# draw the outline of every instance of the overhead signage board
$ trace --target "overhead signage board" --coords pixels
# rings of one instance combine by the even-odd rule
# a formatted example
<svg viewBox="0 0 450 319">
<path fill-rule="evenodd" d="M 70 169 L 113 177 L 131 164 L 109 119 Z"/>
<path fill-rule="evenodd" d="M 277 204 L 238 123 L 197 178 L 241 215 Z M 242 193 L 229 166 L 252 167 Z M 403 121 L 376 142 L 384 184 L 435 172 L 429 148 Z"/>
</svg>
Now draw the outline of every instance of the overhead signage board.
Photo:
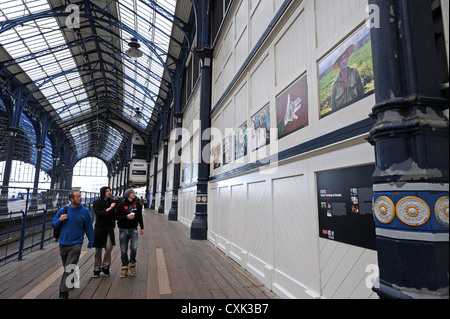
<svg viewBox="0 0 450 319">
<path fill-rule="evenodd" d="M 147 179 L 147 162 L 144 160 L 133 160 L 130 164 L 130 181 L 134 184 L 145 184 Z"/>
</svg>

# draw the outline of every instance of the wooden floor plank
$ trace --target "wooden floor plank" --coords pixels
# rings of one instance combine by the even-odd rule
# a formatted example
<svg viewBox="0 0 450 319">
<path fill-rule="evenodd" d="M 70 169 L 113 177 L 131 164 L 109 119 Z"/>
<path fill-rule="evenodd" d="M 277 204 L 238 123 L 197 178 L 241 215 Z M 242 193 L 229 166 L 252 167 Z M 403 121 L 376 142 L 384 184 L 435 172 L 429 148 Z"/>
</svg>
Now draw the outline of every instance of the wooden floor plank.
<svg viewBox="0 0 450 319">
<path fill-rule="evenodd" d="M 102 273 L 99 278 L 92 278 L 95 249 L 88 249 L 85 242 L 78 265 L 80 273 L 80 288 L 71 290 L 69 294 L 70 299 L 235 299 L 245 298 L 252 299 L 277 299 L 276 295 L 269 291 L 253 276 L 207 241 L 189 240 L 189 228 L 178 222 L 168 221 L 167 216 L 150 210 L 145 210 L 144 214 L 145 234 L 139 237 L 137 259 L 137 275 L 133 278 L 129 272 L 127 278 L 120 278 L 121 256 L 119 244 L 119 233 L 116 227 L 116 245 L 112 250 L 111 276 L 106 278 Z M 63 270 L 57 243 L 51 243 L 43 250 L 30 253 L 23 261 L 10 263 L 0 268 L 0 299 L 17 298 L 53 299 L 59 296 L 58 289 Z"/>
<path fill-rule="evenodd" d="M 112 273 L 112 270 L 117 270 L 120 266 L 120 250 L 118 249 L 113 249 L 112 253 L 111 254 L 111 264 L 110 266 L 111 270 L 110 277 L 105 277 L 102 272 L 99 278 L 93 278 L 93 282 L 97 281 L 95 280 L 101 280 L 98 284 L 98 288 L 94 294 L 92 298 L 93 299 L 105 299 L 108 294 L 113 282 L 115 276 L 117 276 L 117 272 Z"/>
<path fill-rule="evenodd" d="M 171 290 L 169 278 L 164 255 L 164 252 L 162 248 L 157 248 L 156 251 L 157 270 L 158 274 L 159 292 L 162 295 L 172 294 L 172 290 Z"/>
<path fill-rule="evenodd" d="M 35 299 L 47 289 L 54 283 L 57 281 L 59 282 L 61 275 L 61 274 L 63 272 L 63 268 L 62 264 L 60 268 L 59 268 L 49 276 L 43 280 L 39 282 L 39 284 L 32 289 L 21 298 L 22 299 Z M 86 252 L 82 251 L 79 258 L 83 258 L 83 257 Z"/>
</svg>

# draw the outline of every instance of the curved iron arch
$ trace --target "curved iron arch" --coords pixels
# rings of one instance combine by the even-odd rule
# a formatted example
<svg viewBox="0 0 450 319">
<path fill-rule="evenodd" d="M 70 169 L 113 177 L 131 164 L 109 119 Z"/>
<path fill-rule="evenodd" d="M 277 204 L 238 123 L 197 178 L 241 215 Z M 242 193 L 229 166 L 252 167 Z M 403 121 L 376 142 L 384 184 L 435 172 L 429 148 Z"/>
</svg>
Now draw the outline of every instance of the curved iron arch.
<svg viewBox="0 0 450 319">
<path fill-rule="evenodd" d="M 106 167 L 108 171 L 108 175 L 110 172 L 110 166 L 108 162 L 103 159 L 99 157 L 94 154 L 90 154 L 85 157 L 78 159 L 75 160 L 73 164 L 73 168 L 81 161 L 88 158 L 95 158 L 101 161 Z"/>
</svg>

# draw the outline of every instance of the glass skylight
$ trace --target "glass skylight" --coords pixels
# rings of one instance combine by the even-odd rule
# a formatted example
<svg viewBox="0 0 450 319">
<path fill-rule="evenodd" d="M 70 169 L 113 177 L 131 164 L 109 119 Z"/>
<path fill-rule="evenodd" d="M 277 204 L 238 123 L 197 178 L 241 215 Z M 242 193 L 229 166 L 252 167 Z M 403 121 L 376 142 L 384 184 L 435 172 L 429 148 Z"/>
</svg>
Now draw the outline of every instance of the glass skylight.
<svg viewBox="0 0 450 319">
<path fill-rule="evenodd" d="M 148 42 L 147 44 L 139 42 L 143 56 L 137 59 L 137 63 L 141 64 L 152 72 L 159 78 L 163 76 L 164 69 L 160 60 L 165 62 L 167 58 L 167 52 L 169 48 L 170 38 L 173 23 L 166 18 L 155 12 L 146 1 L 130 0 L 118 1 L 119 7 L 119 17 L 120 21 L 130 28 L 145 36 Z M 144 117 L 140 121 L 134 120 L 142 127 L 146 127 L 155 107 L 156 96 L 159 92 L 159 87 L 161 83 L 155 83 L 156 81 L 150 74 L 141 72 L 135 63 L 128 61 L 124 61 L 124 69 L 126 74 L 155 94 L 154 99 L 137 87 L 130 80 L 125 80 L 125 92 L 129 88 L 131 88 L 130 94 L 124 96 L 124 103 L 130 107 L 125 107 L 123 111 L 126 116 L 133 118 L 134 112 L 139 107 Z M 168 12 L 173 15 L 175 11 L 176 0 L 155 1 Z M 122 47 L 122 53 L 129 49 L 128 44 L 133 35 L 121 29 Z M 147 45 L 153 46 L 160 58 L 156 57 L 154 52 L 149 49 Z"/>
<path fill-rule="evenodd" d="M 123 140 L 123 138 L 119 131 L 111 127 L 107 127 L 106 130 L 106 136 L 108 136 L 109 137 L 108 142 L 105 146 L 104 150 L 102 151 L 106 154 L 105 155 L 107 161 L 111 161 L 116 153 L 118 148 L 119 148 Z"/>
<path fill-rule="evenodd" d="M 77 157 L 80 158 L 86 157 L 88 152 L 88 149 L 90 141 L 88 133 L 87 125 L 83 123 L 83 125 L 77 127 L 70 130 L 70 134 L 71 134 L 74 141 L 76 141 L 77 149 Z"/>
</svg>

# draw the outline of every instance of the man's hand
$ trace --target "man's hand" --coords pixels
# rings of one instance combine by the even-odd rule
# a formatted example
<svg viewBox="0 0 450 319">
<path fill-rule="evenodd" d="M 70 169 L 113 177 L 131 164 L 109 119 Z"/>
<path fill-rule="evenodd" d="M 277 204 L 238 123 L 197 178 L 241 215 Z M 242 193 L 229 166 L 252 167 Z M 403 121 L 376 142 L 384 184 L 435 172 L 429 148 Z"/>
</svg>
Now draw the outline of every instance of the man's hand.
<svg viewBox="0 0 450 319">
<path fill-rule="evenodd" d="M 108 209 L 106 209 L 106 212 L 108 212 L 112 210 L 116 205 L 116 204 L 114 201 Z"/>
</svg>

